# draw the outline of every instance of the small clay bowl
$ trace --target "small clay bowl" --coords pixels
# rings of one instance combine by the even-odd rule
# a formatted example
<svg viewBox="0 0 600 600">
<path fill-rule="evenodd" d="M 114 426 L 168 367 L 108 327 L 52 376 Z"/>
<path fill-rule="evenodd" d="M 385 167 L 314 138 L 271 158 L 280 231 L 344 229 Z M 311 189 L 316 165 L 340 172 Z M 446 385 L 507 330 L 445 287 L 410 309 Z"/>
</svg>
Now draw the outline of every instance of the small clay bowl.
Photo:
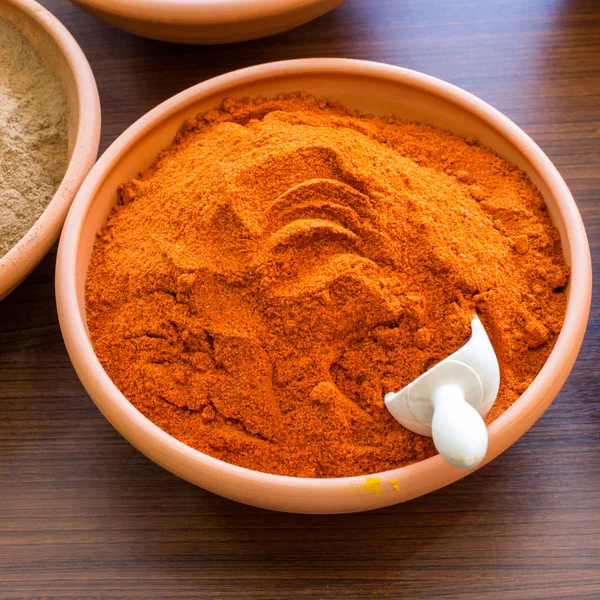
<svg viewBox="0 0 600 600">
<path fill-rule="evenodd" d="M 303 90 L 324 98 L 332 98 L 354 108 L 378 114 L 389 113 L 443 127 L 465 136 L 474 136 L 525 171 L 542 192 L 552 218 L 560 232 L 565 258 L 572 268 L 564 326 L 544 367 L 523 395 L 489 427 L 489 448 L 484 463 L 492 460 L 524 434 L 549 406 L 568 376 L 580 348 L 589 314 L 591 295 L 591 260 L 585 230 L 574 199 L 559 173 L 539 147 L 514 123 L 483 101 L 454 86 L 424 74 L 389 65 L 345 59 L 306 59 L 260 65 L 217 77 L 182 92 L 146 114 L 117 139 L 96 164 L 79 191 L 65 225 L 59 249 L 56 280 L 58 314 L 65 342 L 74 366 L 87 391 L 104 415 L 130 442 L 151 459 L 181 477 L 217 494 L 259 507 L 302 513 L 339 513 L 373 509 L 405 501 L 445 486 L 467 475 L 436 456 L 402 468 L 367 476 L 327 479 L 292 478 L 253 471 L 227 463 L 190 448 L 158 428 L 131 405 L 106 374 L 93 351 L 86 323 L 84 292 L 86 273 L 97 231 L 103 226 L 116 200 L 117 185 L 132 178 L 150 164 L 160 150 L 168 145 L 184 120 L 218 105 L 224 97 L 272 96 L 282 92 Z"/>
<path fill-rule="evenodd" d="M 341 4 L 342 0 L 118 0 L 70 0 L 88 13 L 109 24 L 140 36 L 158 40 L 191 44 L 220 44 L 245 41 L 270 36 L 297 27 L 322 15 Z"/>
<path fill-rule="evenodd" d="M 0 258 L 0 300 L 14 289 L 39 263 L 57 239 L 71 203 L 82 182 L 94 163 L 98 152 L 100 133 L 100 104 L 95 80 L 90 67 L 80 47 L 64 26 L 48 11 L 34 0 L 0 0 L 0 18 L 11 21 L 38 52 L 43 60 L 57 75 L 65 90 L 69 109 L 68 134 L 69 165 L 61 184 L 47 207 L 23 238 L 6 254 Z"/>
</svg>

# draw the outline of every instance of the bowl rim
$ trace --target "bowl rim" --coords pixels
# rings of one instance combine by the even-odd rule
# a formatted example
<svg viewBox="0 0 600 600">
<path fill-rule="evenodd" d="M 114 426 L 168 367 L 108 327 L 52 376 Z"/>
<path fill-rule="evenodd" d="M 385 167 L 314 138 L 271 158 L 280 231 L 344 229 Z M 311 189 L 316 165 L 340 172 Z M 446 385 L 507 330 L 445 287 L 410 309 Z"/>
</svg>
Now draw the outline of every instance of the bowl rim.
<svg viewBox="0 0 600 600">
<path fill-rule="evenodd" d="M 261 472 L 231 464 L 189 447 L 156 426 L 132 405 L 111 381 L 96 356 L 78 307 L 76 283 L 76 257 L 81 235 L 81 227 L 105 175 L 131 147 L 150 132 L 161 121 L 210 95 L 221 93 L 227 96 L 227 89 L 269 78 L 306 74 L 327 74 L 372 77 L 411 86 L 451 101 L 489 124 L 511 142 L 543 177 L 557 199 L 557 208 L 565 225 L 571 261 L 570 293 L 564 323 L 550 356 L 532 383 L 513 405 L 488 426 L 490 441 L 524 421 L 528 426 L 492 455 L 488 454 L 479 468 L 503 452 L 539 418 L 569 374 L 583 340 L 591 303 L 591 257 L 585 229 L 576 204 L 566 184 L 550 160 L 530 137 L 507 117 L 473 94 L 440 79 L 413 70 L 378 62 L 339 58 L 307 58 L 267 63 L 230 72 L 195 85 L 173 96 L 144 115 L 115 140 L 92 169 L 76 196 L 64 227 L 57 258 L 56 291 L 59 320 L 67 348 L 84 387 L 91 381 L 100 382 L 107 405 L 121 413 L 120 418 L 142 433 L 152 443 L 195 463 L 198 469 L 208 468 L 225 473 L 240 481 L 252 482 L 271 487 L 284 486 L 296 492 L 317 492 L 328 495 L 350 485 L 362 485 L 370 478 L 409 477 L 439 480 L 437 484 L 428 487 L 425 493 L 462 478 L 473 471 L 461 471 L 450 466 L 439 455 L 402 467 L 386 471 L 349 477 L 327 478 L 300 478 Z M 407 498 L 378 504 L 384 507 Z M 118 431 L 122 428 L 107 416 Z"/>
<path fill-rule="evenodd" d="M 78 116 L 77 129 L 70 158 L 63 178 L 53 197 L 32 226 L 10 250 L 0 258 L 0 299 L 14 289 L 29 274 L 48 252 L 58 237 L 72 200 L 80 185 L 95 162 L 100 142 L 101 118 L 99 94 L 93 73 L 85 55 L 75 39 L 63 24 L 50 12 L 34 0 L 0 0 L 0 2 L 22 13 L 29 19 L 33 21 L 50 36 L 64 58 L 72 75 L 78 99 Z"/>
<path fill-rule="evenodd" d="M 282 14 L 304 9 L 323 3 L 329 0 L 168 0 L 74 0 L 79 3 L 99 11 L 144 21 L 171 24 L 182 22 L 203 24 L 230 23 L 267 19 Z"/>
</svg>

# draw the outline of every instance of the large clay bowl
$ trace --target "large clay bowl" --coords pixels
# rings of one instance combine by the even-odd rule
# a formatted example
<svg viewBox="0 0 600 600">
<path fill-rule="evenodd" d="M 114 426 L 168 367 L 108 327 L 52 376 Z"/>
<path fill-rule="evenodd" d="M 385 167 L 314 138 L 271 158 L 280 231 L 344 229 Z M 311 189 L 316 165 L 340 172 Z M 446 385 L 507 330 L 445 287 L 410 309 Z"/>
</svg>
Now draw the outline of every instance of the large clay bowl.
<svg viewBox="0 0 600 600">
<path fill-rule="evenodd" d="M 56 284 L 60 324 L 72 362 L 87 391 L 104 415 L 132 444 L 157 463 L 181 477 L 215 493 L 256 506 L 303 513 L 337 513 L 372 509 L 405 501 L 445 486 L 465 476 L 467 472 L 452 468 L 439 455 L 400 469 L 364 476 L 330 479 L 293 478 L 262 473 L 234 466 L 190 448 L 159 429 L 132 406 L 111 381 L 95 356 L 86 325 L 84 294 L 86 273 L 97 231 L 103 226 L 116 200 L 116 188 L 149 165 L 159 151 L 168 144 L 183 121 L 218 104 L 224 96 L 268 96 L 287 91 L 303 90 L 325 98 L 332 98 L 359 110 L 383 114 L 388 112 L 451 129 L 459 134 L 473 136 L 525 170 L 541 191 L 560 233 L 565 256 L 573 271 L 568 288 L 568 305 L 564 325 L 547 363 L 523 395 L 489 427 L 489 446 L 484 465 L 505 450 L 529 429 L 554 399 L 572 368 L 585 332 L 591 297 L 591 261 L 585 230 L 574 199 L 559 173 L 539 147 L 510 120 L 484 102 L 461 89 L 427 75 L 388 65 L 344 59 L 309 59 L 261 65 L 217 77 L 182 92 L 149 112 L 120 136 L 104 154 L 81 187 L 65 225 L 59 251 Z"/>
</svg>

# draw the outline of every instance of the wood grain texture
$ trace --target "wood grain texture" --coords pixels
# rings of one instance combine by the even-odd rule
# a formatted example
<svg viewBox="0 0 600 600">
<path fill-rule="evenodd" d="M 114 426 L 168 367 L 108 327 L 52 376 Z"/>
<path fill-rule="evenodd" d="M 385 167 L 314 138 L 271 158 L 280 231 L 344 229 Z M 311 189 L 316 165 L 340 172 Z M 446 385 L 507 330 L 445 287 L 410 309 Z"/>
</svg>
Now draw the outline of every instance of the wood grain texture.
<svg viewBox="0 0 600 600">
<path fill-rule="evenodd" d="M 366 514 L 310 517 L 270 513 L 229 502 L 187 484 L 148 461 L 115 432 L 95 408 L 75 376 L 61 340 L 53 297 L 53 251 L 19 289 L 0 303 L 0 596 L 1 600 L 240 599 L 411 599 L 427 598 L 532 600 L 600 598 L 600 403 L 597 396 L 600 355 L 600 313 L 596 302 L 580 357 L 562 393 L 534 428 L 520 441 L 490 465 L 461 482 L 410 503 Z M 330 14 L 296 30 L 269 39 L 223 47 L 185 47 L 139 39 L 96 22 L 63 0 L 42 0 L 74 34 L 89 58 L 99 85 L 103 114 L 102 150 L 132 122 L 162 100 L 199 81 L 238 68 L 267 61 L 310 56 L 341 56 L 384 61 L 427 72 L 468 89 L 502 110 L 534 138 L 554 161 L 571 187 L 586 222 L 599 280 L 600 246 L 600 3 L 590 0 L 350 0 Z"/>
</svg>

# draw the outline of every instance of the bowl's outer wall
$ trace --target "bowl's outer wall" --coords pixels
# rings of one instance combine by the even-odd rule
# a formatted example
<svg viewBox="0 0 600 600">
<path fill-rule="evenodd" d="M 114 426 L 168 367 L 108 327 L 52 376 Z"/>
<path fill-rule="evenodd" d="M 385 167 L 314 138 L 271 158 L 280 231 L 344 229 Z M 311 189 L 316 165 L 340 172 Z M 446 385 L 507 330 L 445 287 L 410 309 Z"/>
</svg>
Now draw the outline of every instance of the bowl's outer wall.
<svg viewBox="0 0 600 600">
<path fill-rule="evenodd" d="M 281 11 L 275 14 L 269 14 L 243 20 L 224 20 L 219 22 L 212 18 L 211 22 L 203 22 L 201 18 L 176 19 L 168 21 L 154 18 L 150 6 L 142 14 L 136 15 L 127 14 L 112 3 L 100 4 L 86 0 L 70 0 L 77 6 L 102 21 L 142 37 L 164 41 L 189 44 L 223 44 L 253 40 L 283 32 L 301 25 L 321 16 L 340 4 L 345 0 L 320 0 L 306 3 L 300 6 L 287 9 L 283 0 L 281 4 Z M 214 13 L 218 13 L 218 2 L 215 3 Z"/>
<path fill-rule="evenodd" d="M 323 480 L 278 477 L 237 467 L 197 452 L 167 435 L 142 416 L 116 389 L 94 356 L 85 325 L 84 284 L 96 232 L 102 227 L 116 199 L 116 186 L 138 175 L 172 139 L 182 121 L 214 106 L 227 96 L 272 96 L 282 92 L 301 90 L 337 100 L 353 108 L 380 114 L 390 113 L 447 128 L 459 134 L 474 136 L 528 173 L 541 190 L 555 223 L 559 226 L 568 261 L 574 248 L 577 254 L 570 286 L 569 307 L 563 333 L 543 370 L 519 400 L 489 427 L 490 441 L 485 463 L 504 451 L 532 425 L 554 399 L 570 372 L 583 338 L 591 297 L 591 266 L 585 233 L 578 211 L 562 179 L 540 150 L 514 126 L 488 107 L 478 117 L 465 107 L 464 97 L 456 101 L 456 88 L 409 71 L 366 62 L 337 59 L 306 59 L 246 69 L 206 82 L 186 91 L 156 109 L 125 132 L 103 156 L 82 187 L 68 218 L 59 251 L 57 278 L 57 302 L 61 326 L 71 359 L 87 391 L 111 423 L 144 454 L 174 473 L 202 487 L 232 499 L 265 508 L 302 513 L 337 513 L 372 509 L 404 501 L 439 488 L 465 476 L 466 472 L 451 467 L 438 456 L 404 468 L 372 476 Z M 519 148 L 501 131 L 513 128 L 532 146 Z"/>
<path fill-rule="evenodd" d="M 69 108 L 68 125 L 68 139 L 69 165 L 59 188 L 39 219 L 21 241 L 4 256 L 0 258 L 0 300 L 7 295 L 23 281 L 43 258 L 57 239 L 71 203 L 81 183 L 95 162 L 100 141 L 100 104 L 94 77 L 85 57 L 73 38 L 57 19 L 37 3 L 30 0 L 0 0 L 0 18 L 9 20 L 17 27 L 37 51 L 49 68 L 53 70 L 61 82 L 65 91 Z M 86 123 L 81 122 L 81 115 L 86 115 Z"/>
</svg>

